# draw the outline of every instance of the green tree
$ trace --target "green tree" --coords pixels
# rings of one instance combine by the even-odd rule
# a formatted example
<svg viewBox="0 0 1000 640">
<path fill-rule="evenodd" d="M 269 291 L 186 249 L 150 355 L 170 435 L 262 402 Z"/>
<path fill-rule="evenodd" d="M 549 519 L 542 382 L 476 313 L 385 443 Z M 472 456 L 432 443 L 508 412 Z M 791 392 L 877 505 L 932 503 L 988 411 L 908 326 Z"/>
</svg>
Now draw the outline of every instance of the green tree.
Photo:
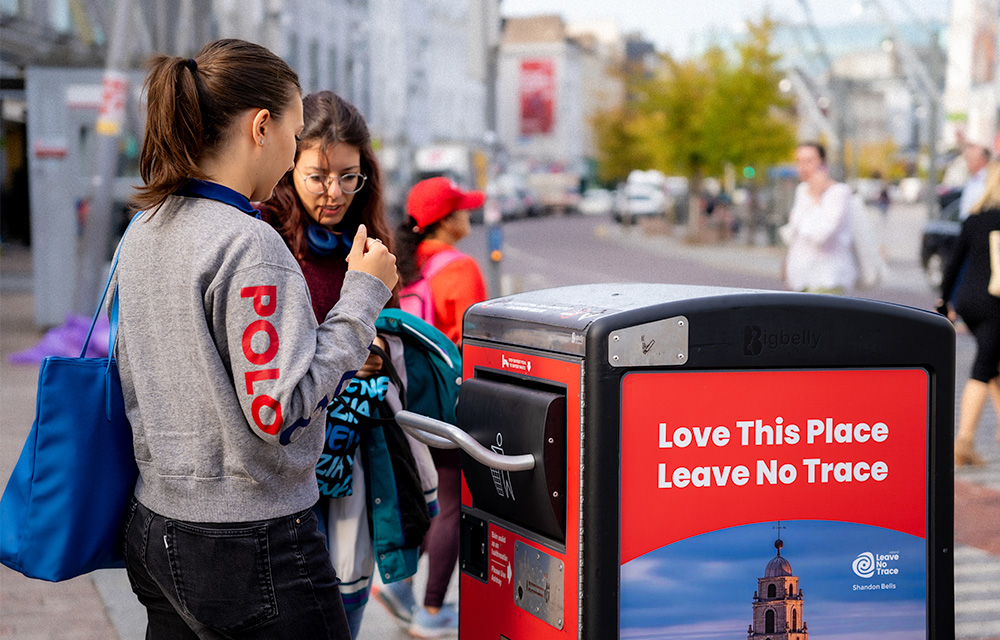
<svg viewBox="0 0 1000 640">
<path fill-rule="evenodd" d="M 769 51 L 775 23 L 766 15 L 759 23 L 747 22 L 747 36 L 737 45 L 735 60 L 731 60 L 721 48 L 712 48 L 698 58 L 683 61 L 664 55 L 659 68 L 649 77 L 633 73 L 626 79 L 630 100 L 625 108 L 607 112 L 597 117 L 601 124 L 596 130 L 601 164 L 608 163 L 607 175 L 627 175 L 628 169 L 657 169 L 669 174 L 680 174 L 688 177 L 690 190 L 689 229 L 693 234 L 700 226 L 700 209 L 697 198 L 704 176 L 721 174 L 727 164 L 764 168 L 788 156 L 794 147 L 794 122 L 789 101 L 777 88 L 781 75 L 777 67 L 779 56 Z"/>
<path fill-rule="evenodd" d="M 747 22 L 747 35 L 737 46 L 738 59 L 735 64 L 720 66 L 718 72 L 718 81 L 707 110 L 705 132 L 706 146 L 715 152 L 710 157 L 709 167 L 714 175 L 728 163 L 740 169 L 751 168 L 745 175 L 759 177 L 749 182 L 751 192 L 755 192 L 767 167 L 788 158 L 795 146 L 795 118 L 792 100 L 780 92 L 779 85 L 782 75 L 778 68 L 780 56 L 771 52 L 770 47 L 775 23 L 766 16 L 760 23 Z M 750 197 L 749 225 L 752 237 L 761 220 L 763 214 L 752 205 L 759 199 Z"/>
<path fill-rule="evenodd" d="M 780 56 L 769 51 L 775 23 L 766 16 L 760 24 L 747 22 L 748 35 L 737 45 L 738 61 L 734 64 L 722 64 L 717 67 L 717 81 L 707 109 L 704 133 L 704 140 L 710 152 L 710 168 L 713 172 L 721 170 L 723 165 L 730 163 L 739 167 L 750 166 L 762 168 L 788 157 L 795 144 L 793 104 L 778 88 L 782 75 L 777 66 Z"/>
<path fill-rule="evenodd" d="M 593 117 L 591 124 L 597 145 L 599 161 L 597 173 L 599 180 L 604 183 L 622 182 L 626 179 L 629 171 L 639 166 L 644 166 L 646 161 L 640 155 L 638 142 L 627 128 L 629 118 L 623 106 L 614 109 L 600 112 Z"/>
</svg>

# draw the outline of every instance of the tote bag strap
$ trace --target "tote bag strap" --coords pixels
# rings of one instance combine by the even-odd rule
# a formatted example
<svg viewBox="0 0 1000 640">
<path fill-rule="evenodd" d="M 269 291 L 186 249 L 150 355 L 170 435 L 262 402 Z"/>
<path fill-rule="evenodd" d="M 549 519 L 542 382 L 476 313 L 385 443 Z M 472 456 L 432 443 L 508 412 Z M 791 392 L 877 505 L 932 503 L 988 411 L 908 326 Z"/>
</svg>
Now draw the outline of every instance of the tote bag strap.
<svg viewBox="0 0 1000 640">
<path fill-rule="evenodd" d="M 108 290 L 114 277 L 121 249 L 121 240 L 109 273 L 108 279 L 99 302 L 96 309 L 79 357 L 85 357 L 90 340 L 97 321 L 104 306 Z M 118 319 L 117 306 L 117 285 L 113 299 L 112 312 L 110 321 L 109 344 L 109 359 L 113 357 L 113 351 L 114 343 L 117 337 L 117 323 Z M 132 224 L 140 217 L 143 212 L 138 212 L 131 220 L 122 237 L 122 241 Z"/>
</svg>

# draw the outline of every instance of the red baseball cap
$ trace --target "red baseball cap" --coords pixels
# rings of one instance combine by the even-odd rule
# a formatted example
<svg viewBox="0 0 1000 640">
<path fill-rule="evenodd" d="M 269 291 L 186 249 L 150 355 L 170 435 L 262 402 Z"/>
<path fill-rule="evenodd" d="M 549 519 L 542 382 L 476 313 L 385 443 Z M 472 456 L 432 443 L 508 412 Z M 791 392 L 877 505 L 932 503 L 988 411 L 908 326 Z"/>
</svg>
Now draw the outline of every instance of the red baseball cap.
<svg viewBox="0 0 1000 640">
<path fill-rule="evenodd" d="M 477 208 L 483 205 L 485 201 L 485 194 L 481 191 L 463 191 L 450 180 L 444 177 L 435 177 L 418 182 L 411 190 L 407 198 L 406 207 L 407 212 L 415 221 L 420 229 L 425 229 L 429 226 L 456 211 Z"/>
</svg>

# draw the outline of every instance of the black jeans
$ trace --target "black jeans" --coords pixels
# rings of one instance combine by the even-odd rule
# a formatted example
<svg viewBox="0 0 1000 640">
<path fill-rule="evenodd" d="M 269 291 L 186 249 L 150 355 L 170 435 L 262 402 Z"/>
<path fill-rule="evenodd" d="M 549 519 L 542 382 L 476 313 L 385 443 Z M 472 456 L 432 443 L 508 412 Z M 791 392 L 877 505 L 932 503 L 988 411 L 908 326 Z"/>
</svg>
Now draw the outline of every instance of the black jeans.
<svg viewBox="0 0 1000 640">
<path fill-rule="evenodd" d="M 220 639 L 351 639 L 334 569 L 312 510 L 272 520 L 240 523 L 194 523 L 169 519 L 154 513 L 133 499 L 125 526 L 125 564 L 132 588 L 148 612 L 147 640 Z"/>
</svg>

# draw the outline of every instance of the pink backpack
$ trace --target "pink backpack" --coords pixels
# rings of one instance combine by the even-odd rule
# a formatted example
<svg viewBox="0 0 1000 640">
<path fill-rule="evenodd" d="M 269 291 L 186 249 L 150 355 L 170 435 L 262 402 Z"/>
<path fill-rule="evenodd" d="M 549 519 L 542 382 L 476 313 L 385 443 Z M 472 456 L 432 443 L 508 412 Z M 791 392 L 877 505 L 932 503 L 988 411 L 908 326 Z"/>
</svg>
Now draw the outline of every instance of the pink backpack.
<svg viewBox="0 0 1000 640">
<path fill-rule="evenodd" d="M 432 255 L 421 269 L 421 277 L 408 285 L 402 288 L 400 292 L 400 308 L 404 311 L 420 318 L 429 324 L 434 325 L 434 307 L 430 284 L 430 279 L 446 266 L 457 259 L 464 257 L 463 253 L 453 249 L 446 249 Z"/>
</svg>

